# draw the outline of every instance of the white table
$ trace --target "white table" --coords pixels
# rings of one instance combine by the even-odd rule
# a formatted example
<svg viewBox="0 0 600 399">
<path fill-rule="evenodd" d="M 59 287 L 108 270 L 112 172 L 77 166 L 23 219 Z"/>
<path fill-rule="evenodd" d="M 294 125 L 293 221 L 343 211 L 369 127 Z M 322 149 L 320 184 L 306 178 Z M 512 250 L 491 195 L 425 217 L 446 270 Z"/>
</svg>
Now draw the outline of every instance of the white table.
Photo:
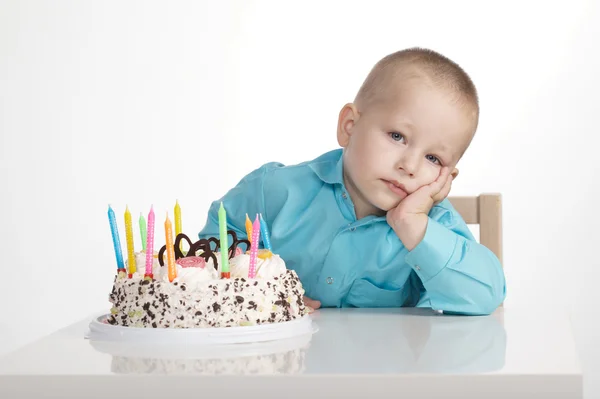
<svg viewBox="0 0 600 399">
<path fill-rule="evenodd" d="M 121 344 L 94 343 L 84 338 L 90 318 L 69 326 L 0 359 L 0 398 L 60 397 L 65 398 L 146 398 L 201 397 L 207 394 L 213 397 L 307 398 L 320 397 L 360 398 L 389 396 L 407 398 L 432 397 L 489 398 L 582 398 L 582 374 L 568 316 L 564 313 L 541 310 L 531 311 L 500 308 L 492 316 L 468 317 L 443 315 L 424 309 L 323 309 L 312 316 L 320 331 L 313 335 L 278 343 L 222 348 L 207 354 L 193 347 L 182 350 L 142 350 Z"/>
</svg>

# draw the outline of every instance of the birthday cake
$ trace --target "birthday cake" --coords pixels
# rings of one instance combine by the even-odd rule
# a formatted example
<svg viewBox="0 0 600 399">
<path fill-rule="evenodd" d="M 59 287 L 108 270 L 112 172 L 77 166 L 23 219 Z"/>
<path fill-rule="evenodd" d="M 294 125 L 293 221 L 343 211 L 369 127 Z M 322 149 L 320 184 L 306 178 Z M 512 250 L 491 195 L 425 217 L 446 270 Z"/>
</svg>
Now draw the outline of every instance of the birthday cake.
<svg viewBox="0 0 600 399">
<path fill-rule="evenodd" d="M 154 328 L 211 328 L 249 326 L 285 322 L 305 316 L 308 312 L 303 302 L 304 289 L 296 273 L 286 268 L 285 261 L 268 249 L 258 249 L 258 245 L 252 245 L 250 240 L 239 239 L 233 230 L 226 231 L 227 238 L 232 237 L 231 245 L 224 250 L 220 248 L 228 239 L 212 237 L 193 242 L 183 233 L 178 234 L 174 242 L 170 239 L 170 224 L 166 230 L 166 244 L 157 253 L 152 251 L 152 245 L 135 255 L 135 263 L 147 267 L 131 268 L 132 255 L 118 270 L 109 299 L 113 306 L 106 322 L 113 325 Z M 185 240 L 189 248 L 185 253 L 181 249 Z M 258 244 L 258 234 L 253 234 L 252 238 Z"/>
</svg>

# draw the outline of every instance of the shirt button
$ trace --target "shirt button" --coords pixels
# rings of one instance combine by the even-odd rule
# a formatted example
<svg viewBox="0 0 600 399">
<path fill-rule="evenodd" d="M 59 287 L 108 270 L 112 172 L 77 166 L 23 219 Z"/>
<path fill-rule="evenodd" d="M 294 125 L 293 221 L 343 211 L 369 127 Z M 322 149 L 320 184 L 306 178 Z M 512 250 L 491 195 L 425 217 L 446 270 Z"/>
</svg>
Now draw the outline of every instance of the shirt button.
<svg viewBox="0 0 600 399">
<path fill-rule="evenodd" d="M 332 277 L 327 277 L 326 280 L 327 284 L 332 284 L 334 280 Z"/>
<path fill-rule="evenodd" d="M 347 199 L 347 195 L 346 192 L 343 192 L 342 195 L 343 199 Z"/>
<path fill-rule="evenodd" d="M 354 232 L 356 229 L 356 227 L 352 227 L 350 230 Z"/>
<path fill-rule="evenodd" d="M 416 265 L 415 268 L 418 272 L 419 271 L 421 270 L 420 266 Z"/>
</svg>

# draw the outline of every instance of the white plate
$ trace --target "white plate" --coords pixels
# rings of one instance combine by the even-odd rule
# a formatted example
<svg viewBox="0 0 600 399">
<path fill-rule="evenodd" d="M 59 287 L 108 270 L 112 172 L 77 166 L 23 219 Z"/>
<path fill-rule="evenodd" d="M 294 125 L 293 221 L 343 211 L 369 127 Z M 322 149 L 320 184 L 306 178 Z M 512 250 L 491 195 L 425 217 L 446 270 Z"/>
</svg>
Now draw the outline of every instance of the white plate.
<svg viewBox="0 0 600 399">
<path fill-rule="evenodd" d="M 125 342 L 133 342 L 137 344 L 149 343 L 154 344 L 201 345 L 234 344 L 271 341 L 291 338 L 316 332 L 310 314 L 292 321 L 252 326 L 227 327 L 223 328 L 147 328 L 116 326 L 102 322 L 109 316 L 105 314 L 93 319 L 89 325 L 89 331 L 85 337 L 94 341 Z"/>
</svg>

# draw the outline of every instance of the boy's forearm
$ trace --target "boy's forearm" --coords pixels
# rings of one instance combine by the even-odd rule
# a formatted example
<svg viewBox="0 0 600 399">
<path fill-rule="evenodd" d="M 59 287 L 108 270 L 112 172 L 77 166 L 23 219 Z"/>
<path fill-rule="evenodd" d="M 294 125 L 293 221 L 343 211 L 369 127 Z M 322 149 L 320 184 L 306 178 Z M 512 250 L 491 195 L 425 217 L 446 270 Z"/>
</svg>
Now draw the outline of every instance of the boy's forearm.
<svg viewBox="0 0 600 399">
<path fill-rule="evenodd" d="M 468 231 L 467 225 L 461 224 L 451 229 L 429 218 L 424 238 L 406 255 L 406 262 L 412 266 L 428 294 L 429 303 L 424 305 L 439 310 L 449 311 L 464 314 L 488 314 L 492 311 L 504 300 L 505 292 L 505 280 L 501 264 L 495 255 L 488 249 L 474 240 Z"/>
</svg>

